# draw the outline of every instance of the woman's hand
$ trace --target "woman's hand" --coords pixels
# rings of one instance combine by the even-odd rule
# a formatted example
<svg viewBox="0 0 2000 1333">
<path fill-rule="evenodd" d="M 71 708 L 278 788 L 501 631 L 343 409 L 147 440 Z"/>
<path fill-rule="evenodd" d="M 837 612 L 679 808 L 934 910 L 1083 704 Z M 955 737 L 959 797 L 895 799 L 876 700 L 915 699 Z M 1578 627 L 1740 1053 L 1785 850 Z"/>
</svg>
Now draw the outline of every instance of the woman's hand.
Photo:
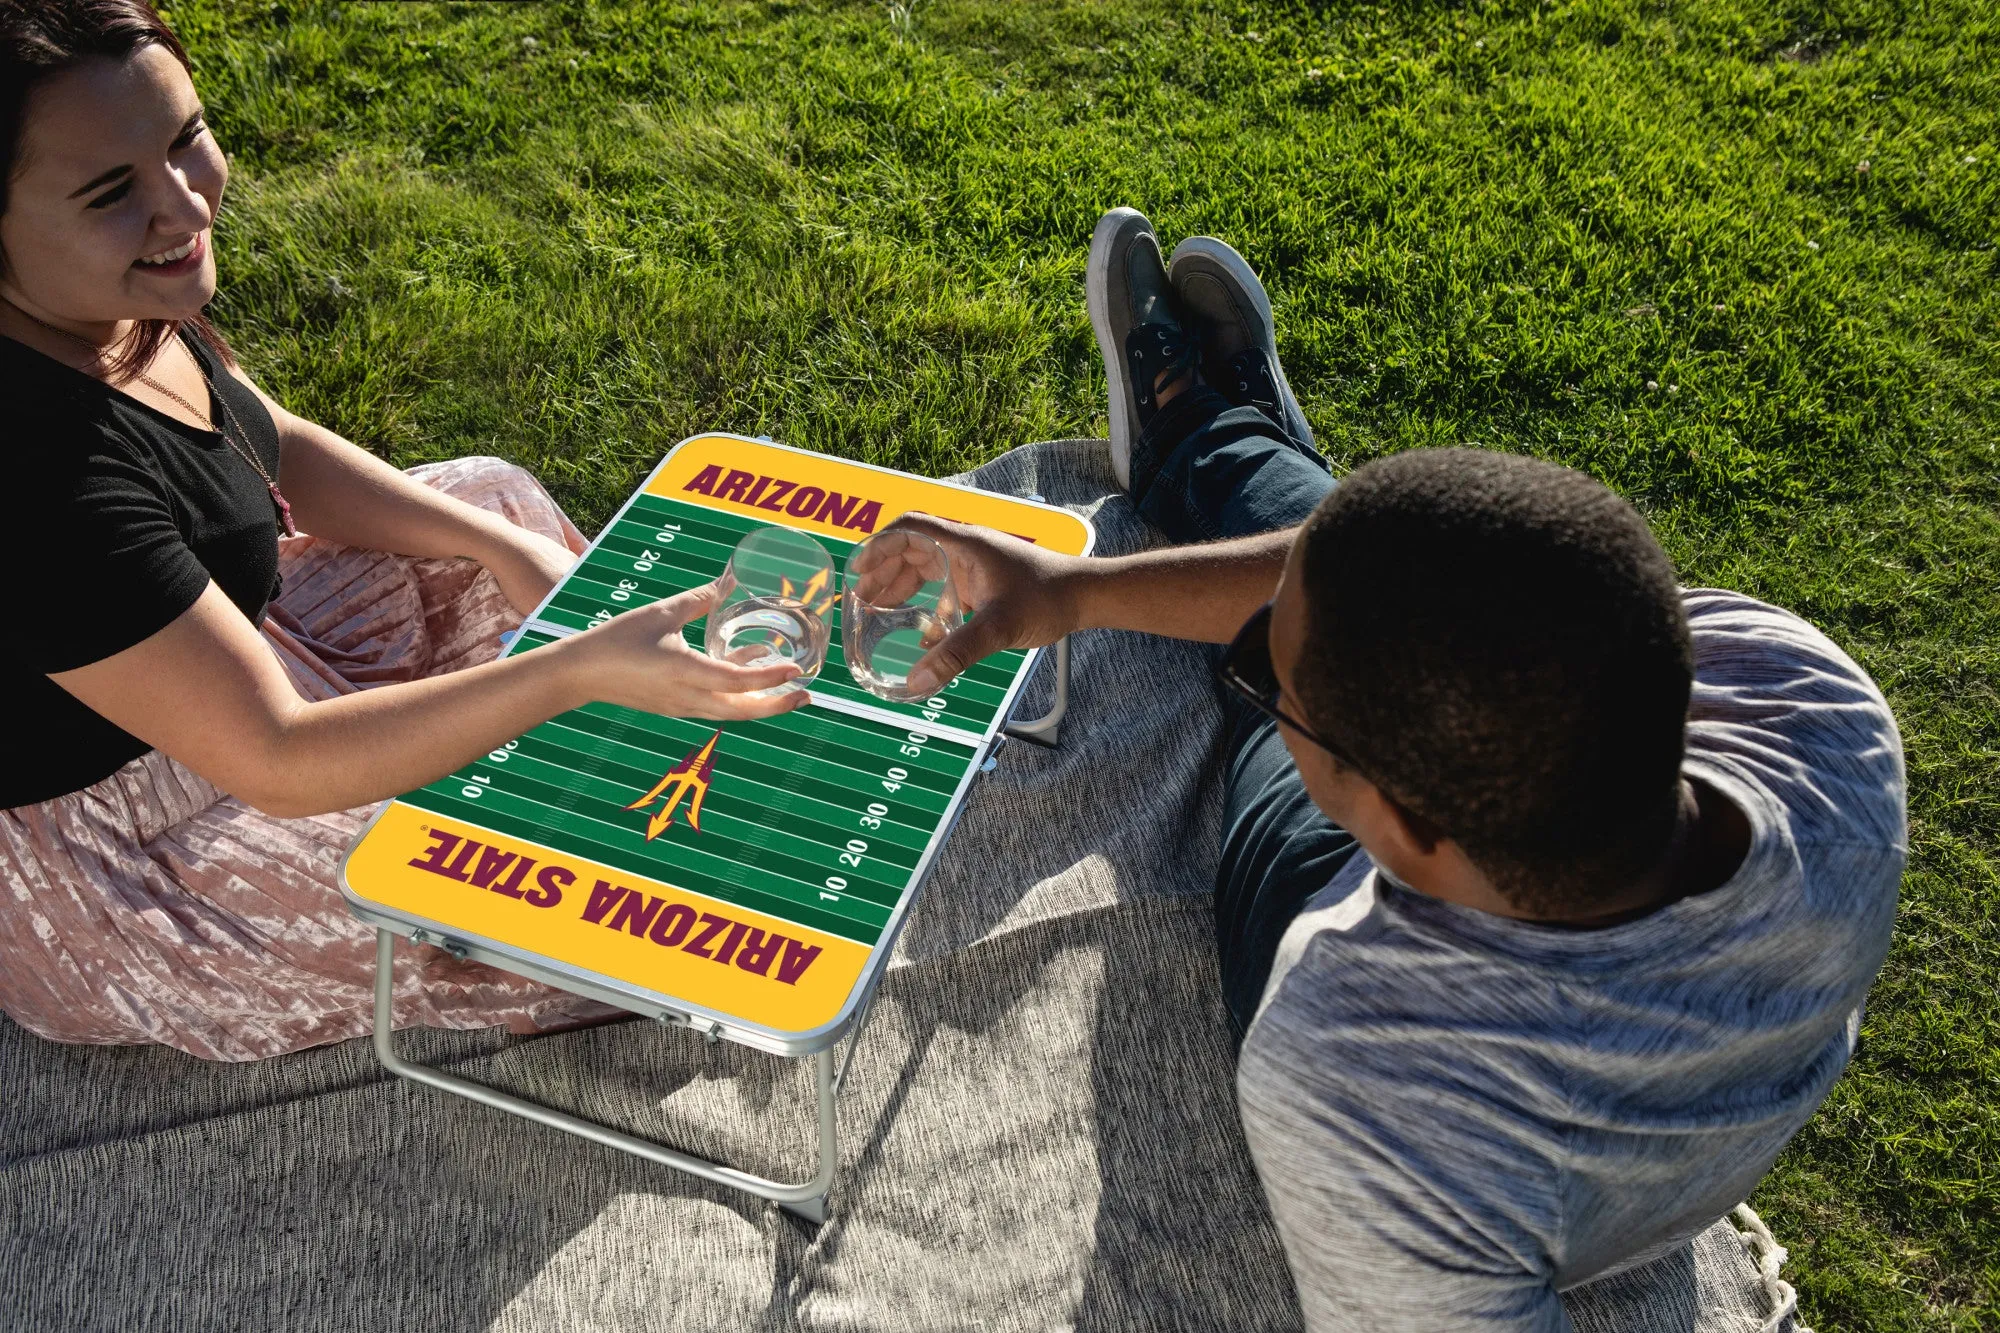
<svg viewBox="0 0 2000 1333">
<path fill-rule="evenodd" d="M 193 606 L 164 628 L 122 652 L 50 678 L 101 716 L 183 763 L 213 784 L 270 814 L 290 818 L 352 808 L 425 785 L 560 713 L 597 699 L 678 716 L 724 720 L 776 715 L 807 702 L 804 690 L 758 699 L 745 692 L 781 685 L 798 673 L 790 664 L 760 669 L 730 665 L 702 657 L 684 643 L 679 628 L 716 601 L 713 587 L 682 594 L 533 651 L 435 676 L 312 702 L 303 699 L 266 639 L 212 581 Z"/>
<path fill-rule="evenodd" d="M 492 549 L 479 557 L 483 565 L 492 573 L 509 602 L 521 616 L 527 617 L 580 558 L 562 544 L 502 520 L 505 530 L 497 536 Z"/>
<path fill-rule="evenodd" d="M 542 651 L 567 653 L 576 684 L 590 698 L 667 716 L 721 720 L 769 717 L 806 704 L 809 695 L 802 689 L 775 696 L 754 697 L 750 692 L 770 689 L 797 677 L 799 668 L 789 663 L 759 668 L 718 661 L 694 650 L 682 637 L 681 627 L 720 605 L 722 591 L 713 583 L 619 615 Z"/>
<path fill-rule="evenodd" d="M 919 514 L 906 514 L 884 532 L 908 529 L 927 535 L 944 547 L 950 559 L 952 583 L 964 605 L 978 614 L 925 655 L 909 675 L 910 689 L 927 696 L 974 663 L 1000 650 L 1046 647 L 1078 627 L 1076 581 L 1087 562 L 996 531 Z"/>
</svg>

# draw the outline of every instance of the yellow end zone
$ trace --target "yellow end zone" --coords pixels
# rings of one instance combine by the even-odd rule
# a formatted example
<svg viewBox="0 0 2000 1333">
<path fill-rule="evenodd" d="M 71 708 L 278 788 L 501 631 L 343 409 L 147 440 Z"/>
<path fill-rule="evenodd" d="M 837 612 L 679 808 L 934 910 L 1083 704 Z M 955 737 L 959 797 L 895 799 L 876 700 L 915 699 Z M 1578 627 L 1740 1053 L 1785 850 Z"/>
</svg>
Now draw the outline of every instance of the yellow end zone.
<svg viewBox="0 0 2000 1333">
<path fill-rule="evenodd" d="M 837 1017 L 872 952 L 866 946 L 612 868 L 569 853 L 443 817 L 397 801 L 390 804 L 346 862 L 347 883 L 368 901 L 780 1032 L 801 1033 L 818 1029 Z"/>
<path fill-rule="evenodd" d="M 695 436 L 678 447 L 645 488 L 646 493 L 703 505 L 850 541 L 862 541 L 910 510 L 1001 530 L 1065 554 L 1083 554 L 1089 542 L 1089 529 L 1081 519 L 1062 510 L 734 436 Z"/>
</svg>

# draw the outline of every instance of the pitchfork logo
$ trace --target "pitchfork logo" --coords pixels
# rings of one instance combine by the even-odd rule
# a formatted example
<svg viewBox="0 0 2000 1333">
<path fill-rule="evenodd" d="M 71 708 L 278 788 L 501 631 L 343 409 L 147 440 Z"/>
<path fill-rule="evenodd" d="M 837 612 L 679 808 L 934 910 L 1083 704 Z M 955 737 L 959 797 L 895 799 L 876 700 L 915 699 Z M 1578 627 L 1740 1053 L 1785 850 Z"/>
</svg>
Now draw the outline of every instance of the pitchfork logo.
<svg viewBox="0 0 2000 1333">
<path fill-rule="evenodd" d="M 687 797 L 686 819 L 689 826 L 700 833 L 700 814 L 714 767 L 714 751 L 721 734 L 720 728 L 703 745 L 691 751 L 648 792 L 624 809 L 639 810 L 665 795 L 665 805 L 649 818 L 645 840 L 653 841 L 672 824 L 676 811 Z"/>
<path fill-rule="evenodd" d="M 781 577 L 781 596 L 798 601 L 816 615 L 825 616 L 837 598 L 831 586 L 831 569 L 820 569 L 801 589 L 788 577 Z"/>
</svg>

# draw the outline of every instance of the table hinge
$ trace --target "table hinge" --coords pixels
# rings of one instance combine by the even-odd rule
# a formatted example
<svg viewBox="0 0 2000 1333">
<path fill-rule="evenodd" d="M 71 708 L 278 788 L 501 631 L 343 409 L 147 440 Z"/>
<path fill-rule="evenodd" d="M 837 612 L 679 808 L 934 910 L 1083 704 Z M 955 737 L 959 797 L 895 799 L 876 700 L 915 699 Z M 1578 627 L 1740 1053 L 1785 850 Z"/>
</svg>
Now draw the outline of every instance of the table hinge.
<svg viewBox="0 0 2000 1333">
<path fill-rule="evenodd" d="M 433 945 L 440 948 L 455 959 L 462 961 L 469 956 L 469 947 L 463 943 L 441 934 L 435 934 L 422 928 L 413 928 L 408 936 L 413 945 Z"/>
</svg>

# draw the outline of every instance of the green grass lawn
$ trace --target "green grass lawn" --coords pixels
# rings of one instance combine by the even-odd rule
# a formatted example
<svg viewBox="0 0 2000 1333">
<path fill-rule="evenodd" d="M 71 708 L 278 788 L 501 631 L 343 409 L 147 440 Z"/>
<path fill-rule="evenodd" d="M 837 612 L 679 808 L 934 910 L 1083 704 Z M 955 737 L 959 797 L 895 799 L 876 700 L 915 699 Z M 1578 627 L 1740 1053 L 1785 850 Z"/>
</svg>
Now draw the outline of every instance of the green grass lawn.
<svg viewBox="0 0 2000 1333">
<path fill-rule="evenodd" d="M 1791 1248 L 1808 1320 L 1824 1330 L 2000 1327 L 2000 484 L 2000 186 L 2000 21 L 1978 0 L 1339 4 L 946 3 L 321 4 L 189 0 L 171 5 L 235 176 L 221 237 L 220 322 L 277 396 L 402 464 L 478 451 L 526 463 L 590 529 L 679 437 L 719 427 L 934 474 L 961 469 L 1027 440 L 1103 432 L 1104 384 L 1081 293 L 1090 225 L 1106 206 L 1139 205 L 1172 241 L 1214 232 L 1249 255 L 1273 289 L 1286 364 L 1322 443 L 1342 465 L 1416 445 L 1464 442 L 1543 455 L 1594 472 L 1646 509 L 1689 582 L 1736 587 L 1799 610 L 1827 630 L 1883 684 L 1903 726 L 1911 774 L 1912 857 L 1896 939 L 1852 1068 L 1752 1200 Z"/>
</svg>

